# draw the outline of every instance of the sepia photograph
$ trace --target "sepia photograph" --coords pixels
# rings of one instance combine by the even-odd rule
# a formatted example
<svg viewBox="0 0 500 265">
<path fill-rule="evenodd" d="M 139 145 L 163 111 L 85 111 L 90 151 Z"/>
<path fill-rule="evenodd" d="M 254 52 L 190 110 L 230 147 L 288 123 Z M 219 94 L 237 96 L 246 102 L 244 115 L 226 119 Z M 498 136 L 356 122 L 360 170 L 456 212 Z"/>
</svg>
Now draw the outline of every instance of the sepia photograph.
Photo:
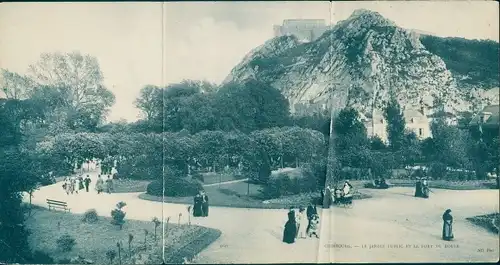
<svg viewBox="0 0 500 265">
<path fill-rule="evenodd" d="M 500 192 L 499 10 L 497 1 L 243 1 L 173 2 L 130 2 L 0 3 L 0 232 L 0 264 L 194 264 L 499 262 Z"/>
</svg>

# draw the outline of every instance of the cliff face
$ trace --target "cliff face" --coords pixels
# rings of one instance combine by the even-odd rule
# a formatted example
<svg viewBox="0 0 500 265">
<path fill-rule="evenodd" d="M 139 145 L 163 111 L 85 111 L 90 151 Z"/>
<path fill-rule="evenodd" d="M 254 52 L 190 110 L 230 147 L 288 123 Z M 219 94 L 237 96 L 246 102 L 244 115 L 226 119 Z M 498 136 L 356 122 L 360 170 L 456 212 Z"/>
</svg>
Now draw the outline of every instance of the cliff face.
<svg viewBox="0 0 500 265">
<path fill-rule="evenodd" d="M 437 102 L 442 102 L 446 110 L 451 112 L 468 111 L 488 94 L 489 103 L 498 103 L 498 94 L 482 92 L 492 87 L 473 86 L 461 87 L 456 75 L 452 74 L 441 57 L 429 51 L 421 42 L 421 36 L 414 31 L 401 28 L 374 11 L 357 10 L 347 19 L 338 23 L 314 42 L 302 44 L 293 36 L 284 36 L 272 39 L 248 54 L 241 63 L 235 66 L 224 82 L 237 81 L 253 77 L 265 82 L 281 90 L 291 103 L 292 111 L 301 112 L 328 106 L 332 99 L 337 106 L 348 104 L 363 112 L 371 112 L 372 102 L 377 109 L 383 108 L 391 95 L 395 95 L 402 106 L 410 107 L 418 104 L 422 99 L 429 114 L 436 110 Z"/>
</svg>

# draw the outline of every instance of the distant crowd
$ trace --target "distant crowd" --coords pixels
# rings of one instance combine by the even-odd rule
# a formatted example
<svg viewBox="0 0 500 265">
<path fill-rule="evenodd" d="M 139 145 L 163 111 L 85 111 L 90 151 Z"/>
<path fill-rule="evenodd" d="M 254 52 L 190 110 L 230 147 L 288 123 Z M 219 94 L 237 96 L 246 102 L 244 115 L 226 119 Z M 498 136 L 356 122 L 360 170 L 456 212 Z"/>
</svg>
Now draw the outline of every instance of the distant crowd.
<svg viewBox="0 0 500 265">
<path fill-rule="evenodd" d="M 65 178 L 62 186 L 67 195 L 73 194 L 77 194 L 84 189 L 87 192 L 89 192 L 90 185 L 92 181 L 89 174 L 83 177 L 83 170 L 84 166 L 82 166 L 79 174 L 76 176 L 67 177 Z M 114 190 L 114 186 L 113 179 L 117 178 L 118 172 L 115 167 L 111 167 L 110 169 L 106 168 L 101 168 L 101 174 L 98 175 L 95 185 L 95 189 L 99 195 L 103 192 L 112 193 Z M 86 162 L 88 170 L 98 169 L 99 165 L 98 161 L 91 161 Z M 106 172 L 107 174 L 106 180 L 103 180 L 102 173 L 105 177 Z"/>
</svg>

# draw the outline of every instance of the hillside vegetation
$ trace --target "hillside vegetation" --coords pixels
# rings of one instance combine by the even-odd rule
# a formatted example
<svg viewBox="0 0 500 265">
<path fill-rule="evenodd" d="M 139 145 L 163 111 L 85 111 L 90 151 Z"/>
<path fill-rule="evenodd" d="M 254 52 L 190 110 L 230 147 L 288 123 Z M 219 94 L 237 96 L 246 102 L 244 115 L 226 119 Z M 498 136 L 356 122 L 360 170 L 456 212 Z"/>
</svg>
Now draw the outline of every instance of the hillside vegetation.
<svg viewBox="0 0 500 265">
<path fill-rule="evenodd" d="M 442 58 L 448 68 L 457 78 L 458 84 L 469 85 L 476 85 L 481 86 L 486 89 L 498 87 L 499 81 L 499 43 L 491 40 L 470 40 L 456 37 L 444 38 L 427 35 L 422 35 L 420 39 L 422 43 L 429 51 Z M 467 78 L 459 78 L 467 76 Z"/>
</svg>

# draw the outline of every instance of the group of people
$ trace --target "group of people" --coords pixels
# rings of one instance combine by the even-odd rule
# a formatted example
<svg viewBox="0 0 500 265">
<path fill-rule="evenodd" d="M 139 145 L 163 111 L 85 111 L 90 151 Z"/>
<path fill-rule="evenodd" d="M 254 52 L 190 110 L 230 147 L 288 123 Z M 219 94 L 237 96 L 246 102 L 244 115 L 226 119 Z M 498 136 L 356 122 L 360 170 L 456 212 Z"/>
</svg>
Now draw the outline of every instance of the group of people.
<svg viewBox="0 0 500 265">
<path fill-rule="evenodd" d="M 80 174 L 77 178 L 76 176 L 70 177 L 66 177 L 62 186 L 65 191 L 68 195 L 70 194 L 74 194 L 74 193 L 78 194 L 79 190 L 86 189 L 86 192 L 89 192 L 89 187 L 91 180 L 88 174 L 84 179 Z"/>
<path fill-rule="evenodd" d="M 106 190 L 106 191 L 109 195 L 114 189 L 113 180 L 111 177 L 111 175 L 108 175 L 106 180 L 104 181 L 100 174 L 98 176 L 95 187 L 98 194 L 102 193 L 104 190 L 105 188 Z"/>
<path fill-rule="evenodd" d="M 415 197 L 428 198 L 429 198 L 429 193 L 430 191 L 428 185 L 427 179 L 425 177 L 423 178 L 417 178 L 416 185 L 415 193 Z"/>
<path fill-rule="evenodd" d="M 66 177 L 62 186 L 65 191 L 68 195 L 71 194 L 78 194 L 80 190 L 85 189 L 89 193 L 89 188 L 92 181 L 88 174 L 84 179 L 80 174 L 77 178 L 76 176 L 70 177 Z M 109 174 L 105 182 L 101 176 L 102 175 L 98 175 L 97 182 L 96 180 L 95 188 L 98 194 L 102 192 L 107 191 L 107 193 L 111 193 L 114 189 L 113 180 Z"/>
<path fill-rule="evenodd" d="M 194 196 L 193 216 L 196 217 L 207 217 L 209 212 L 209 201 L 208 197 L 205 192 L 202 189 L 198 194 Z"/>
<path fill-rule="evenodd" d="M 288 220 L 285 225 L 283 235 L 283 242 L 290 244 L 295 242 L 296 238 L 301 238 L 301 239 L 314 236 L 319 239 L 319 216 L 317 213 L 317 208 L 310 203 L 307 208 L 299 207 L 299 211 L 297 213 L 292 206 L 288 214 Z"/>
<path fill-rule="evenodd" d="M 352 199 L 353 194 L 352 193 L 353 186 L 350 184 L 349 180 L 346 180 L 343 185 L 342 189 L 336 188 L 332 189 L 328 185 L 323 192 L 323 190 L 321 190 L 320 204 L 324 204 L 324 200 L 326 200 L 326 204 L 328 208 L 331 204 L 337 203 L 344 199 Z"/>
<path fill-rule="evenodd" d="M 373 182 L 374 187 L 380 189 L 388 189 L 389 187 L 389 186 L 386 181 L 385 178 L 381 177 L 383 178 L 375 179 Z"/>
</svg>

